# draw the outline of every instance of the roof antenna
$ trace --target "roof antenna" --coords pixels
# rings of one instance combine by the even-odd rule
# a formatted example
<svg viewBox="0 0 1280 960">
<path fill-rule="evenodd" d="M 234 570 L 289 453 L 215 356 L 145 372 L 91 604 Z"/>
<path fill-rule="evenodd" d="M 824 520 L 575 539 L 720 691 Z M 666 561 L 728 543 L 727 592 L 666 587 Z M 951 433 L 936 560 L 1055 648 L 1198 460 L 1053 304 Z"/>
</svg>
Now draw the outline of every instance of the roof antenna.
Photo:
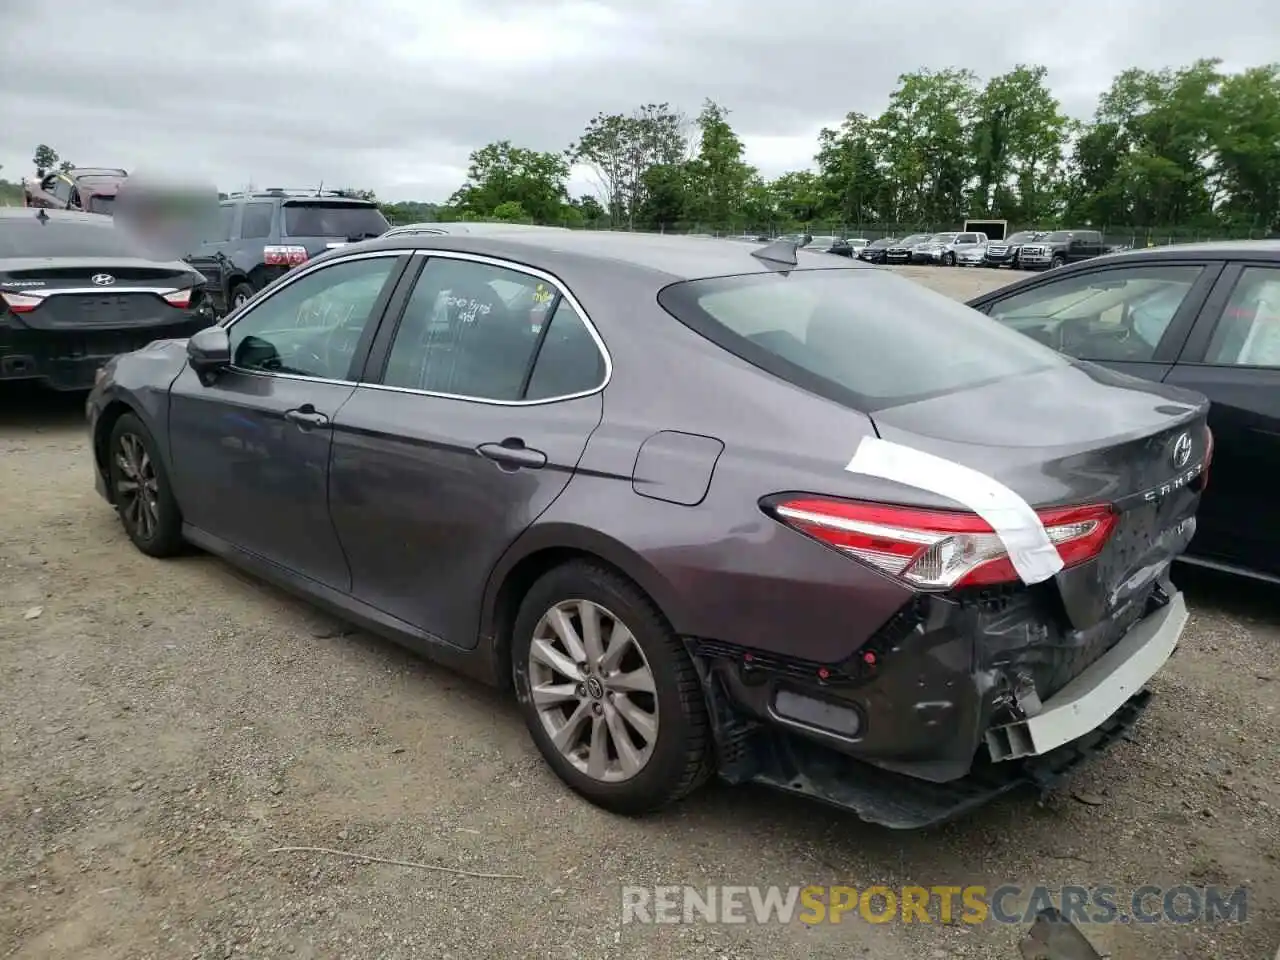
<svg viewBox="0 0 1280 960">
<path fill-rule="evenodd" d="M 49 219 L 48 215 L 45 208 L 41 207 L 36 215 L 36 219 L 42 223 L 46 223 Z"/>
<path fill-rule="evenodd" d="M 785 239 L 780 239 L 751 252 L 752 256 L 762 261 L 772 269 L 778 269 L 785 272 L 798 265 L 797 251 L 800 245 L 798 241 Z"/>
<path fill-rule="evenodd" d="M 321 180 L 318 188 L 316 194 L 317 198 L 323 195 L 323 180 Z"/>
</svg>

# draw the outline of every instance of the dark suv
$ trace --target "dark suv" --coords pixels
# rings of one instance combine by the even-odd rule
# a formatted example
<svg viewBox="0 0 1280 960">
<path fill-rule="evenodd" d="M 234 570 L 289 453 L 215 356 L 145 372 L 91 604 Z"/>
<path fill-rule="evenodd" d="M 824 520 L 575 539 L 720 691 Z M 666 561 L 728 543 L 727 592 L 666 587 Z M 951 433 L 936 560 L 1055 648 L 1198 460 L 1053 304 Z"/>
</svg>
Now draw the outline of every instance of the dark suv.
<svg viewBox="0 0 1280 960">
<path fill-rule="evenodd" d="M 336 192 L 274 188 L 263 191 L 230 193 L 221 203 L 218 235 L 202 244 L 200 254 L 211 257 L 221 254 L 225 268 L 224 287 L 229 308 L 237 308 L 265 286 L 295 266 L 338 246 L 382 235 L 390 225 L 373 201 L 353 198 Z"/>
<path fill-rule="evenodd" d="M 1036 241 L 1023 244 L 1019 251 L 1019 267 L 1034 270 L 1058 267 L 1099 256 L 1109 251 L 1101 233 L 1095 230 L 1061 230 L 1051 232 Z"/>
</svg>

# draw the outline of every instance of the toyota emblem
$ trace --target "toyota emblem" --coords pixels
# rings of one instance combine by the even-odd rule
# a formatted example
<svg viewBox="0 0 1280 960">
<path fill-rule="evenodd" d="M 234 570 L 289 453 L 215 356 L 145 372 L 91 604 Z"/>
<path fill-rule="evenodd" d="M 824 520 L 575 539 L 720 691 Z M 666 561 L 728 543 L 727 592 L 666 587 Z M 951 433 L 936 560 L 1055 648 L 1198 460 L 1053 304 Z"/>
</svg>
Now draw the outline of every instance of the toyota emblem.
<svg viewBox="0 0 1280 960">
<path fill-rule="evenodd" d="M 115 280 L 114 276 L 104 273 L 100 273 L 92 276 L 91 278 L 92 282 L 96 285 L 104 286 L 113 284 Z"/>
<path fill-rule="evenodd" d="M 1177 439 L 1174 444 L 1172 451 L 1172 460 L 1174 467 L 1180 469 L 1185 466 L 1191 458 L 1192 450 L 1192 439 L 1190 433 L 1183 432 Z"/>
</svg>

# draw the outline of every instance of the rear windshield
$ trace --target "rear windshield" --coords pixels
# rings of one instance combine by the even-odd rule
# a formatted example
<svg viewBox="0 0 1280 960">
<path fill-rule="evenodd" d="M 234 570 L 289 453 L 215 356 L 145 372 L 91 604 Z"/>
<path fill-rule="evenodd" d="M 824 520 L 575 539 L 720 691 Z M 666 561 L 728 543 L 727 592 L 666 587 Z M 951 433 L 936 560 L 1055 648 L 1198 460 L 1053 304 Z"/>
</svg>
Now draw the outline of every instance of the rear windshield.
<svg viewBox="0 0 1280 960">
<path fill-rule="evenodd" d="M 133 257 L 146 256 L 141 247 L 126 234 L 112 227 L 109 220 L 100 225 L 52 221 L 42 224 L 33 217 L 28 221 L 16 222 L 10 218 L 0 221 L 0 258 L 89 257 Z"/>
<path fill-rule="evenodd" d="M 284 206 L 284 234 L 295 237 L 324 237 L 356 240 L 380 236 L 389 229 L 389 223 L 376 207 L 352 204 L 316 203 L 289 203 Z"/>
<path fill-rule="evenodd" d="M 1064 357 L 957 301 L 893 274 L 865 269 L 836 269 L 743 275 L 681 282 L 662 289 L 658 302 L 686 326 L 749 363 L 808 391 L 866 412 L 917 401 L 1068 364 Z"/>
<path fill-rule="evenodd" d="M 114 210 L 115 195 L 91 195 L 85 201 L 85 208 L 87 212 L 109 214 Z"/>
</svg>

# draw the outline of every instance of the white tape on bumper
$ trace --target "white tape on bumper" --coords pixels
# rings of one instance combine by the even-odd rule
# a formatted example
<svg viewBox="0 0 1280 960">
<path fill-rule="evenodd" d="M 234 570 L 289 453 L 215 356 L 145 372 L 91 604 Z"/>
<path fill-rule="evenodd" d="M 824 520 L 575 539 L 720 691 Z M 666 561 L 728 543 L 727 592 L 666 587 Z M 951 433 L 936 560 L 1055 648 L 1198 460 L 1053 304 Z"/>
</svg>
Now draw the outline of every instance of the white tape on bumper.
<svg viewBox="0 0 1280 960">
<path fill-rule="evenodd" d="M 845 469 L 851 472 L 881 478 L 931 492 L 958 502 L 985 520 L 1002 542 L 1019 577 L 1028 585 L 1050 579 L 1063 568 L 1063 562 L 1035 510 L 1014 491 L 981 472 L 934 455 L 875 437 L 865 437 Z"/>
</svg>

